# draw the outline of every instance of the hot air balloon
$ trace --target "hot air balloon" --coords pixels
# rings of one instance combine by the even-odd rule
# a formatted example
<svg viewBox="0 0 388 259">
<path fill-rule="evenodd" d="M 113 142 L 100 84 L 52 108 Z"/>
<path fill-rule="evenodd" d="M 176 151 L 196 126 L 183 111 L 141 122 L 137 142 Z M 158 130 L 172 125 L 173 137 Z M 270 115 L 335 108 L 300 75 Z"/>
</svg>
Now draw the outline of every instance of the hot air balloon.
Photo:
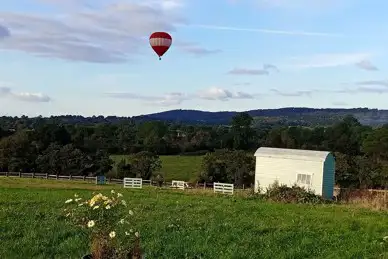
<svg viewBox="0 0 388 259">
<path fill-rule="evenodd" d="M 150 44 L 152 48 L 156 53 L 159 57 L 159 60 L 161 60 L 161 57 L 167 52 L 170 47 L 172 43 L 172 38 L 168 33 L 164 32 L 156 32 L 152 33 L 149 39 Z"/>
</svg>

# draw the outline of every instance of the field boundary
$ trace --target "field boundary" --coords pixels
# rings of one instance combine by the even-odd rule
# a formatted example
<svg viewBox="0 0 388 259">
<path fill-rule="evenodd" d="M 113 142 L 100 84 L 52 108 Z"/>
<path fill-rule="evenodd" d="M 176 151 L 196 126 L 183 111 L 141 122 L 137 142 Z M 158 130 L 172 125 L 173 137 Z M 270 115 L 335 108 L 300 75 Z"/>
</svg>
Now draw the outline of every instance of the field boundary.
<svg viewBox="0 0 388 259">
<path fill-rule="evenodd" d="M 98 178 L 95 176 L 83 176 L 61 175 L 57 175 L 45 173 L 31 173 L 9 172 L 0 172 L 0 176 L 7 177 L 32 178 L 42 179 L 59 180 L 76 180 L 95 183 Z M 352 193 L 363 192 L 383 194 L 384 198 L 388 201 L 388 190 L 370 189 L 360 189 L 342 188 L 334 187 L 334 194 L 336 191 L 338 196 L 342 196 L 345 192 L 347 194 Z M 201 183 L 191 184 L 185 182 L 190 189 L 214 189 L 214 183 Z M 124 181 L 123 179 L 107 178 L 107 183 L 112 184 L 118 184 L 123 185 Z M 142 185 L 154 186 L 158 186 L 158 183 L 156 181 L 146 180 L 142 180 Z M 170 182 L 164 182 L 163 185 L 165 187 L 171 187 L 173 182 L 177 181 L 172 181 Z M 234 186 L 234 189 L 239 190 L 248 190 L 243 186 Z"/>
<path fill-rule="evenodd" d="M 9 172 L 0 172 L 0 176 L 7 177 L 30 178 L 42 179 L 55 180 L 76 180 L 88 182 L 96 182 L 98 176 L 81 176 L 63 175 L 59 175 L 44 173 L 31 173 Z M 192 189 L 213 189 L 213 183 L 202 183 L 190 184 L 185 182 L 187 188 Z M 112 178 L 107 177 L 107 183 L 112 184 L 117 184 L 124 185 L 124 179 L 120 179 Z M 146 180 L 142 179 L 142 185 L 154 186 L 158 186 L 158 183 L 156 181 Z M 165 187 L 171 187 L 174 181 L 169 182 L 164 182 L 163 185 Z M 240 189 L 245 189 L 244 186 Z"/>
</svg>

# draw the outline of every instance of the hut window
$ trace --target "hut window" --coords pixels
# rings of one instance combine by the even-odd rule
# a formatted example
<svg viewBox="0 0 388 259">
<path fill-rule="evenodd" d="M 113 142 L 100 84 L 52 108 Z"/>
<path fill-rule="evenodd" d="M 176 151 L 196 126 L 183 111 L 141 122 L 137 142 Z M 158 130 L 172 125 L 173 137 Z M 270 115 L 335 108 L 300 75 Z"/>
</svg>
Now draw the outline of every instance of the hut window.
<svg viewBox="0 0 388 259">
<path fill-rule="evenodd" d="M 311 175 L 307 174 L 297 174 L 297 183 L 300 184 L 304 184 L 311 185 Z"/>
</svg>

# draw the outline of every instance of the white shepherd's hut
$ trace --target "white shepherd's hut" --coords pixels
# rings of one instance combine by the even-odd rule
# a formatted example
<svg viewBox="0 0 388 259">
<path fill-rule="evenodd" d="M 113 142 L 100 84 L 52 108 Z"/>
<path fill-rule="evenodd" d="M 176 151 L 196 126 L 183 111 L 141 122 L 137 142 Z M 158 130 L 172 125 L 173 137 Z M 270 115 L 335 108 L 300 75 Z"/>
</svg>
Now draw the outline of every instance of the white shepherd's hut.
<svg viewBox="0 0 388 259">
<path fill-rule="evenodd" d="M 332 154 L 326 151 L 318 151 L 274 148 L 260 147 L 255 153 L 256 160 L 255 177 L 255 192 L 259 192 L 259 187 L 264 189 L 264 190 L 278 180 L 279 184 L 284 184 L 288 186 L 297 185 L 303 187 L 312 191 L 316 194 L 328 199 L 332 199 L 333 195 L 335 180 L 335 160 Z"/>
</svg>

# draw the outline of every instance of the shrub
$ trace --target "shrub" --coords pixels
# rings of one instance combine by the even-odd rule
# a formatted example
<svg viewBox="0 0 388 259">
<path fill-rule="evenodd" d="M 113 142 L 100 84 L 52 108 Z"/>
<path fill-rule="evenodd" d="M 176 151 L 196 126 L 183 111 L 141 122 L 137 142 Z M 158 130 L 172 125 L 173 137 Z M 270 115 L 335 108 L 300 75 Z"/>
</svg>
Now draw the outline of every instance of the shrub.
<svg viewBox="0 0 388 259">
<path fill-rule="evenodd" d="M 280 185 L 277 181 L 271 185 L 263 195 L 265 199 L 272 201 L 287 203 L 304 203 L 302 204 L 309 203 L 313 204 L 324 203 L 328 203 L 322 197 L 315 194 L 314 193 L 296 185 L 289 187 L 285 185 Z"/>
<path fill-rule="evenodd" d="M 75 194 L 74 197 L 65 201 L 67 208 L 64 209 L 65 216 L 70 222 L 86 230 L 89 235 L 90 246 L 91 254 L 93 259 L 110 258 L 127 258 L 133 251 L 135 242 L 138 242 L 139 234 L 132 229 L 131 217 L 133 214 L 132 210 L 128 209 L 126 201 L 122 199 L 122 195 L 119 193 L 116 194 L 112 189 L 110 197 L 102 195 L 101 193 L 95 195 L 90 199 L 84 199 Z"/>
</svg>

